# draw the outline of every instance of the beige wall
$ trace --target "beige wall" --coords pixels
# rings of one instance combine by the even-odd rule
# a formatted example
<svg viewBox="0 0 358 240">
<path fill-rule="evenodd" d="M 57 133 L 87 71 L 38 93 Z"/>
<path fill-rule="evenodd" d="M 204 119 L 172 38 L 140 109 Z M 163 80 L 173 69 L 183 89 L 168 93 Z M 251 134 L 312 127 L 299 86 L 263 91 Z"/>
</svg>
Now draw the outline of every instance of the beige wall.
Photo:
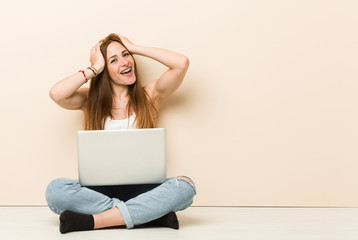
<svg viewBox="0 0 358 240">
<path fill-rule="evenodd" d="M 196 181 L 199 191 L 194 203 L 199 206 L 358 206 L 357 150 L 358 138 L 358 100 L 357 41 L 358 3 L 354 1 L 233 1 L 165 1 L 114 1 L 95 1 L 33 1 L 9 2 L 0 9 L 1 33 L 1 86 L 0 105 L 2 114 L 0 128 L 1 193 L 0 205 L 45 205 L 44 193 L 47 183 L 55 177 L 77 178 L 76 131 L 81 129 L 82 116 L 80 112 L 63 110 L 50 100 L 47 93 L 55 82 L 87 66 L 91 46 L 111 32 L 119 32 L 138 44 L 167 48 L 184 54 L 190 58 L 191 65 L 182 86 L 165 104 L 160 111 L 159 127 L 167 127 L 168 141 L 168 176 L 187 174 Z M 166 68 L 149 59 L 137 57 L 141 77 L 146 82 L 158 77 Z"/>
</svg>

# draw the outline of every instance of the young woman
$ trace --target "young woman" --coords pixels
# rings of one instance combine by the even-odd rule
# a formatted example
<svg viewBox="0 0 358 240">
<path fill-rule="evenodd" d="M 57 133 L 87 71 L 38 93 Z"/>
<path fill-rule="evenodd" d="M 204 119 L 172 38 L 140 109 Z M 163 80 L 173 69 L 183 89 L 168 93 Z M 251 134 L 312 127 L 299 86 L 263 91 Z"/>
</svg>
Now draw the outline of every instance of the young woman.
<svg viewBox="0 0 358 240">
<path fill-rule="evenodd" d="M 134 44 L 125 37 L 117 34 L 111 34 L 92 47 L 90 57 L 91 66 L 72 75 L 58 82 L 50 91 L 50 97 L 61 107 L 71 110 L 82 110 L 84 114 L 84 126 L 86 130 L 101 130 L 139 128 L 154 128 L 160 105 L 179 87 L 183 80 L 189 65 L 189 60 L 183 55 L 167 50 Z M 130 228 L 144 224 L 158 226 L 164 226 L 178 229 L 178 223 L 175 212 L 189 207 L 196 193 L 195 185 L 190 178 L 183 176 L 170 178 L 162 184 L 121 186 L 81 187 L 77 181 L 63 178 L 53 180 L 48 186 L 46 192 L 46 198 L 49 208 L 54 212 L 60 215 L 60 229 L 61 233 L 73 231 L 97 229 L 116 226 L 123 226 Z M 142 86 L 137 78 L 135 61 L 132 54 L 136 54 L 154 59 L 168 67 L 161 77 Z M 81 86 L 89 80 L 91 80 L 89 89 Z"/>
</svg>

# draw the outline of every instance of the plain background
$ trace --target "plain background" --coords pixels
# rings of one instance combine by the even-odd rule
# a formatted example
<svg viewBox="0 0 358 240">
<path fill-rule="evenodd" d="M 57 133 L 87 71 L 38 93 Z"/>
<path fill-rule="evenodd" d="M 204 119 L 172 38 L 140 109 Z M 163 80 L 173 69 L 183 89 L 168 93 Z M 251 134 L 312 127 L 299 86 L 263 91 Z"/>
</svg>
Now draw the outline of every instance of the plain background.
<svg viewBox="0 0 358 240">
<path fill-rule="evenodd" d="M 35 0 L 31 1 L 7 1 L 0 9 L 1 42 L 0 147 L 0 172 L 1 192 L 0 205 L 46 205 L 44 194 L 47 184 L 53 179 L 59 177 L 77 178 L 76 131 L 82 129 L 82 112 L 61 109 L 48 96 L 49 89 L 58 81 L 89 65 L 90 47 L 113 31 L 122 34 L 137 44 L 165 48 L 182 53 L 190 59 L 190 66 L 182 86 L 161 108 L 158 126 L 167 128 L 168 150 L 168 176 L 187 175 L 194 179 L 199 190 L 194 202 L 196 206 L 358 206 L 357 150 L 358 118 L 357 102 L 358 78 L 357 64 L 358 48 L 358 1 L 297 0 L 197 1 L 184 0 L 180 1 L 123 1 L 119 0 L 101 1 L 54 1 Z M 140 79 L 145 83 L 158 77 L 167 69 L 152 59 L 136 56 Z"/>
</svg>

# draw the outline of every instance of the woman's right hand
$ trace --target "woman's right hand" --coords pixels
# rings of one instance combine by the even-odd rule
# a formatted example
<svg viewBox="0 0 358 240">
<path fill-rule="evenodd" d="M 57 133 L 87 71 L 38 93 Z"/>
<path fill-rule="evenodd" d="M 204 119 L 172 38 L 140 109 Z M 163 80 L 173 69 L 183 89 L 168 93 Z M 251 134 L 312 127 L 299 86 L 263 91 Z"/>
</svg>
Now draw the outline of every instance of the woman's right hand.
<svg viewBox="0 0 358 240">
<path fill-rule="evenodd" d="M 105 61 L 102 53 L 101 52 L 100 47 L 102 43 L 103 42 L 99 42 L 91 48 L 90 60 L 91 66 L 93 66 L 98 72 L 98 74 L 102 72 L 104 68 L 105 64 Z"/>
</svg>

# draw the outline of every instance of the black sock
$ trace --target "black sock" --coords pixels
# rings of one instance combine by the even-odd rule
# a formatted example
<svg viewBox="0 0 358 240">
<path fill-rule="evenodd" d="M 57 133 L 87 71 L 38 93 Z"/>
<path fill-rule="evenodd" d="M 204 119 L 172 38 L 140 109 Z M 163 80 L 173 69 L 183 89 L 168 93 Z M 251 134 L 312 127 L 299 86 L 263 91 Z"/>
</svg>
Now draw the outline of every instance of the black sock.
<svg viewBox="0 0 358 240">
<path fill-rule="evenodd" d="M 171 212 L 165 215 L 160 218 L 154 220 L 143 225 L 146 226 L 156 226 L 167 227 L 175 229 L 179 229 L 179 223 L 176 215 L 175 212 Z"/>
<path fill-rule="evenodd" d="M 60 215 L 60 231 L 61 233 L 65 233 L 73 231 L 89 230 L 93 230 L 94 228 L 94 220 L 92 215 L 88 215 L 74 212 L 67 210 Z"/>
</svg>

